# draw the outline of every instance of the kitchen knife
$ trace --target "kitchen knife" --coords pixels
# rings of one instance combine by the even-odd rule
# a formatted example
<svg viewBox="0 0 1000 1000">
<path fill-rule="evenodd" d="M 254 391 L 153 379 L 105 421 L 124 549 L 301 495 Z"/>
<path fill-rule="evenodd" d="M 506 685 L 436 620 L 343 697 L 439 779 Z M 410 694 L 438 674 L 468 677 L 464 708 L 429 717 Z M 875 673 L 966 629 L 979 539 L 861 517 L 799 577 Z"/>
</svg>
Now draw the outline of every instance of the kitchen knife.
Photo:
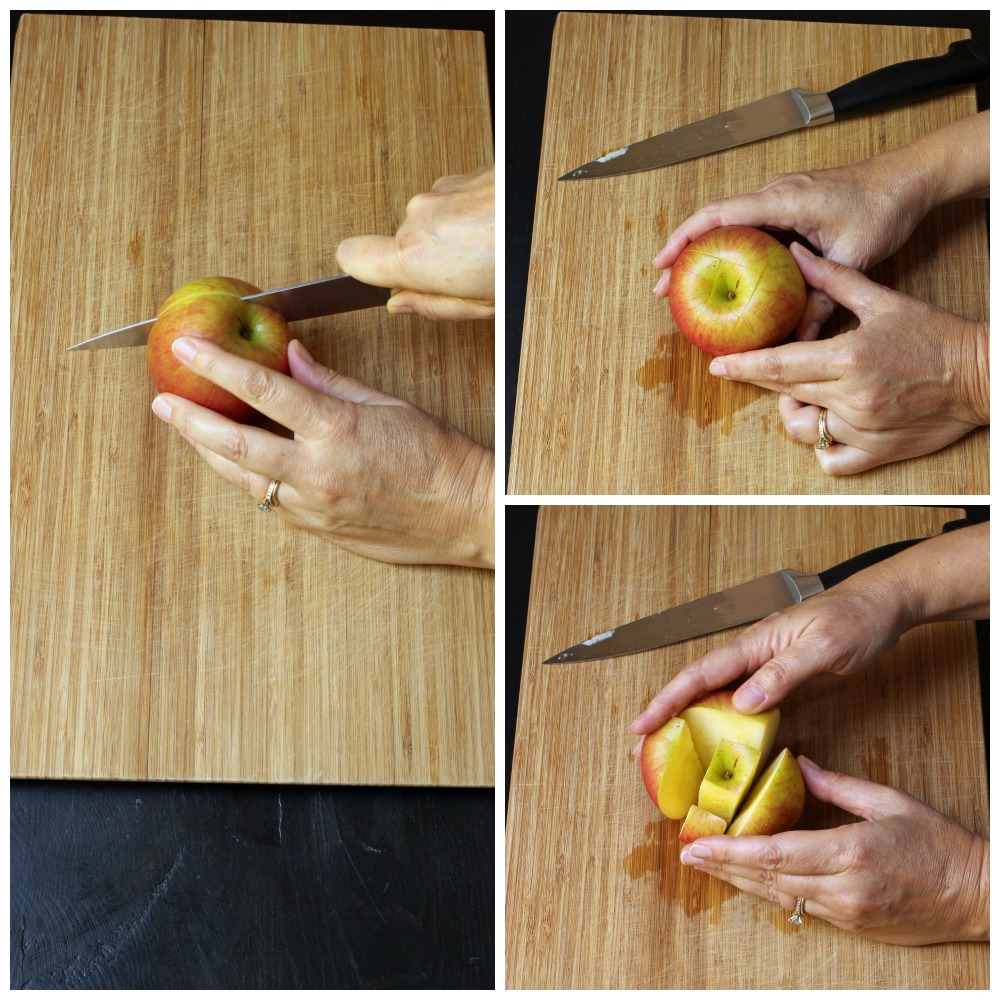
<svg viewBox="0 0 1000 1000">
<path fill-rule="evenodd" d="M 989 54 L 976 40 L 968 39 L 952 43 L 944 55 L 895 64 L 875 71 L 821 95 L 796 88 L 629 145 L 606 154 L 560 177 L 559 181 L 614 176 L 669 165 L 802 128 L 908 105 L 988 78 Z"/>
<path fill-rule="evenodd" d="M 270 291 L 244 296 L 243 301 L 260 303 L 279 312 L 290 322 L 353 311 L 385 304 L 391 295 L 391 289 L 368 285 L 346 274 Z M 100 335 L 72 346 L 67 350 L 128 347 L 145 345 L 149 331 L 156 322 L 154 318 Z"/>
<path fill-rule="evenodd" d="M 820 573 L 809 575 L 790 570 L 783 570 L 617 627 L 596 635 L 543 661 L 547 664 L 578 662 L 609 658 L 647 650 L 712 633 L 729 627 L 758 621 L 772 613 L 799 603 L 836 585 L 860 570 L 873 565 L 926 539 L 911 539 L 888 544 L 855 556 Z M 971 522 L 965 519 L 946 523 L 943 532 L 966 526 Z"/>
</svg>

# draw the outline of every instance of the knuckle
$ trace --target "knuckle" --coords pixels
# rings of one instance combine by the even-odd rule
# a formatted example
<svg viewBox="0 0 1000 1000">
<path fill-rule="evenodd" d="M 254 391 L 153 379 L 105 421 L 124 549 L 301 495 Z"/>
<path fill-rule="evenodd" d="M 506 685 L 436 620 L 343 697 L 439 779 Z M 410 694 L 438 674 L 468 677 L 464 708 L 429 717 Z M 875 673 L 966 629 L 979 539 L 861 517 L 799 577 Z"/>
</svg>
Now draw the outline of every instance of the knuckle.
<svg viewBox="0 0 1000 1000">
<path fill-rule="evenodd" d="M 783 382 L 785 373 L 785 365 L 780 355 L 774 351 L 764 351 L 760 359 L 760 369 L 764 377 L 772 381 L 779 382 Z"/>
<path fill-rule="evenodd" d="M 271 370 L 263 367 L 257 367 L 246 376 L 243 385 L 246 395 L 256 402 L 263 402 L 271 399 L 275 395 L 277 386 Z"/>
<path fill-rule="evenodd" d="M 245 434 L 237 428 L 227 428 L 222 434 L 219 441 L 219 451 L 223 456 L 239 465 L 244 464 L 248 458 L 250 449 L 249 442 Z"/>
<path fill-rule="evenodd" d="M 772 886 L 777 873 L 783 870 L 787 861 L 787 854 L 778 842 L 772 840 L 760 850 L 758 860 L 761 868 L 766 874 L 765 878 Z"/>
</svg>

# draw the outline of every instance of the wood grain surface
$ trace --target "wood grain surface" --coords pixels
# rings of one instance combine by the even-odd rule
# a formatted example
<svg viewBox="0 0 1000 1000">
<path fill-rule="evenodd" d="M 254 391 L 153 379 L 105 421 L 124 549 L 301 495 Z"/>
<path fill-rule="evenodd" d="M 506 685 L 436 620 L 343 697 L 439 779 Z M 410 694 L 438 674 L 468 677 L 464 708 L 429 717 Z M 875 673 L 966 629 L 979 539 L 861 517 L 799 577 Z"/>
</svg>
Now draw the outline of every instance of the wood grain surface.
<svg viewBox="0 0 1000 1000">
<path fill-rule="evenodd" d="M 964 944 L 911 948 L 873 943 L 813 917 L 797 932 L 782 908 L 679 864 L 678 823 L 663 818 L 645 792 L 629 726 L 655 693 L 681 666 L 738 633 L 737 629 L 632 656 L 583 664 L 541 665 L 544 659 L 589 635 L 778 569 L 818 572 L 848 557 L 887 542 L 933 534 L 962 511 L 908 507 L 598 507 L 542 507 L 539 514 L 508 811 L 506 928 L 507 988 L 764 989 L 982 988 L 988 986 L 989 946 Z M 975 634 L 973 623 L 941 623 L 908 632 L 896 650 L 860 675 L 784 699 L 777 745 L 806 754 L 820 765 L 904 789 L 978 833 L 988 835 L 989 813 Z M 799 826 L 820 829 L 850 821 L 850 816 L 811 800 Z"/>
<path fill-rule="evenodd" d="M 18 29 L 12 79 L 12 611 L 12 774 L 22 776 L 487 786 L 493 783 L 493 579 L 488 573 L 441 567 L 394 567 L 356 557 L 255 510 L 255 500 L 215 474 L 149 407 L 154 393 L 141 349 L 66 353 L 68 345 L 151 315 L 173 289 L 192 278 L 224 273 L 269 289 L 335 274 L 335 247 L 350 234 L 395 232 L 408 200 L 444 174 L 468 171 L 493 161 L 483 36 L 473 32 L 27 14 Z M 489 446 L 493 440 L 493 331 L 490 323 L 438 324 L 371 311 L 298 323 L 292 330 L 323 363 L 420 406 Z"/>
<path fill-rule="evenodd" d="M 829 478 L 819 468 L 811 448 L 785 438 L 774 393 L 708 376 L 708 358 L 678 335 L 666 302 L 651 294 L 659 274 L 651 262 L 679 222 L 712 199 L 754 190 L 778 173 L 843 165 L 897 147 L 976 110 L 973 87 L 892 112 L 804 130 L 665 168 L 601 180 L 556 183 L 559 176 L 604 152 L 792 87 L 823 92 L 884 65 L 939 54 L 965 33 L 950 29 L 563 12 L 559 15 L 553 38 L 508 483 L 510 494 L 984 494 L 988 492 L 988 432 L 983 429 L 938 453 L 849 477 Z M 984 201 L 966 201 L 932 211 L 901 250 L 869 273 L 876 281 L 977 320 L 988 317 L 988 263 Z M 856 318 L 840 309 L 824 330 L 831 335 L 858 325 Z"/>
</svg>

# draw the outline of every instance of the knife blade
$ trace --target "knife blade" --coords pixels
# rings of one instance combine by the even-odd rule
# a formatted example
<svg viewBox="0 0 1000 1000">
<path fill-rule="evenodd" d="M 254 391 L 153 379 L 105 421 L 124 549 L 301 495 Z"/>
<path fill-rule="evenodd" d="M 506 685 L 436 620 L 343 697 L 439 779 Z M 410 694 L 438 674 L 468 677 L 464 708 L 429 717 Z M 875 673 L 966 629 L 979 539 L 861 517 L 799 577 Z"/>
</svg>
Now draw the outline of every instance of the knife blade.
<svg viewBox="0 0 1000 1000">
<path fill-rule="evenodd" d="M 616 657 L 660 647 L 762 619 L 772 613 L 802 602 L 834 586 L 860 570 L 873 565 L 926 539 L 910 539 L 887 544 L 857 555 L 817 574 L 806 574 L 791 570 L 782 570 L 605 631 L 566 649 L 542 662 L 548 664 L 579 662 Z M 970 524 L 968 519 L 947 522 L 942 531 L 949 531 Z"/>
<path fill-rule="evenodd" d="M 385 304 L 391 295 L 391 289 L 366 284 L 346 274 L 274 290 L 243 296 L 243 301 L 260 303 L 279 312 L 290 322 L 358 310 Z M 156 319 L 153 318 L 103 334 L 73 345 L 68 350 L 128 347 L 144 345 Z"/>
<path fill-rule="evenodd" d="M 904 106 L 986 79 L 989 73 L 989 53 L 974 39 L 953 42 L 944 55 L 899 63 L 876 70 L 822 95 L 795 88 L 631 144 L 599 157 L 558 178 L 562 181 L 614 176 L 665 166 L 799 129 Z"/>
</svg>

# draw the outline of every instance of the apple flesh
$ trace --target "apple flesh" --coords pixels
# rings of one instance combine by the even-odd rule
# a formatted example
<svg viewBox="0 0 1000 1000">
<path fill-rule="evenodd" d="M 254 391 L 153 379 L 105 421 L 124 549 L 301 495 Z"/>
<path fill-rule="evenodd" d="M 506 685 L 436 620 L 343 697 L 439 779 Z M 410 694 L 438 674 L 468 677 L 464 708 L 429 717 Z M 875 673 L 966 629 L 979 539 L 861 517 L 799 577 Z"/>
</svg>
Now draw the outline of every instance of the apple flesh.
<svg viewBox="0 0 1000 1000">
<path fill-rule="evenodd" d="M 161 306 L 147 339 L 147 364 L 157 392 L 170 392 L 196 402 L 238 422 L 245 422 L 253 416 L 254 410 L 249 404 L 207 379 L 193 372 L 174 356 L 171 349 L 173 342 L 181 337 L 203 338 L 214 342 L 229 352 L 288 375 L 287 348 L 291 338 L 287 321 L 280 313 L 260 304 L 244 302 L 242 297 L 261 290 L 242 280 L 223 277 L 213 277 L 192 281 L 177 289 Z"/>
<path fill-rule="evenodd" d="M 780 711 L 777 707 L 754 715 L 741 714 L 732 704 L 732 690 L 726 689 L 707 693 L 686 707 L 678 716 L 688 723 L 696 751 L 702 764 L 703 773 L 707 771 L 720 741 L 728 739 L 759 751 L 761 762 L 768 759 L 776 737 L 780 718 Z"/>
<path fill-rule="evenodd" d="M 806 300 L 805 282 L 792 255 L 782 243 L 760 230 L 744 226 L 731 226 L 714 229 L 699 236 L 682 251 L 671 269 L 668 298 L 672 315 L 681 334 L 694 345 L 714 356 L 743 352 L 775 345 L 788 337 L 802 316 Z"/>
<path fill-rule="evenodd" d="M 691 805 L 678 836 L 679 840 L 686 844 L 705 836 L 720 835 L 726 832 L 726 820 L 697 805 Z"/>
<path fill-rule="evenodd" d="M 648 793 L 661 812 L 669 819 L 683 819 L 691 806 L 696 801 L 703 771 L 687 723 L 676 716 L 655 732 L 644 737 L 640 755 L 642 776 Z"/>
<path fill-rule="evenodd" d="M 751 787 L 761 759 L 760 751 L 727 739 L 721 739 L 719 743 L 699 788 L 697 805 L 723 819 L 728 823 L 733 819 L 740 804 Z"/>
<path fill-rule="evenodd" d="M 805 805 L 805 788 L 798 761 L 786 747 L 775 758 L 754 787 L 743 808 L 726 831 L 730 835 L 769 835 L 792 829 L 800 817 Z"/>
</svg>

